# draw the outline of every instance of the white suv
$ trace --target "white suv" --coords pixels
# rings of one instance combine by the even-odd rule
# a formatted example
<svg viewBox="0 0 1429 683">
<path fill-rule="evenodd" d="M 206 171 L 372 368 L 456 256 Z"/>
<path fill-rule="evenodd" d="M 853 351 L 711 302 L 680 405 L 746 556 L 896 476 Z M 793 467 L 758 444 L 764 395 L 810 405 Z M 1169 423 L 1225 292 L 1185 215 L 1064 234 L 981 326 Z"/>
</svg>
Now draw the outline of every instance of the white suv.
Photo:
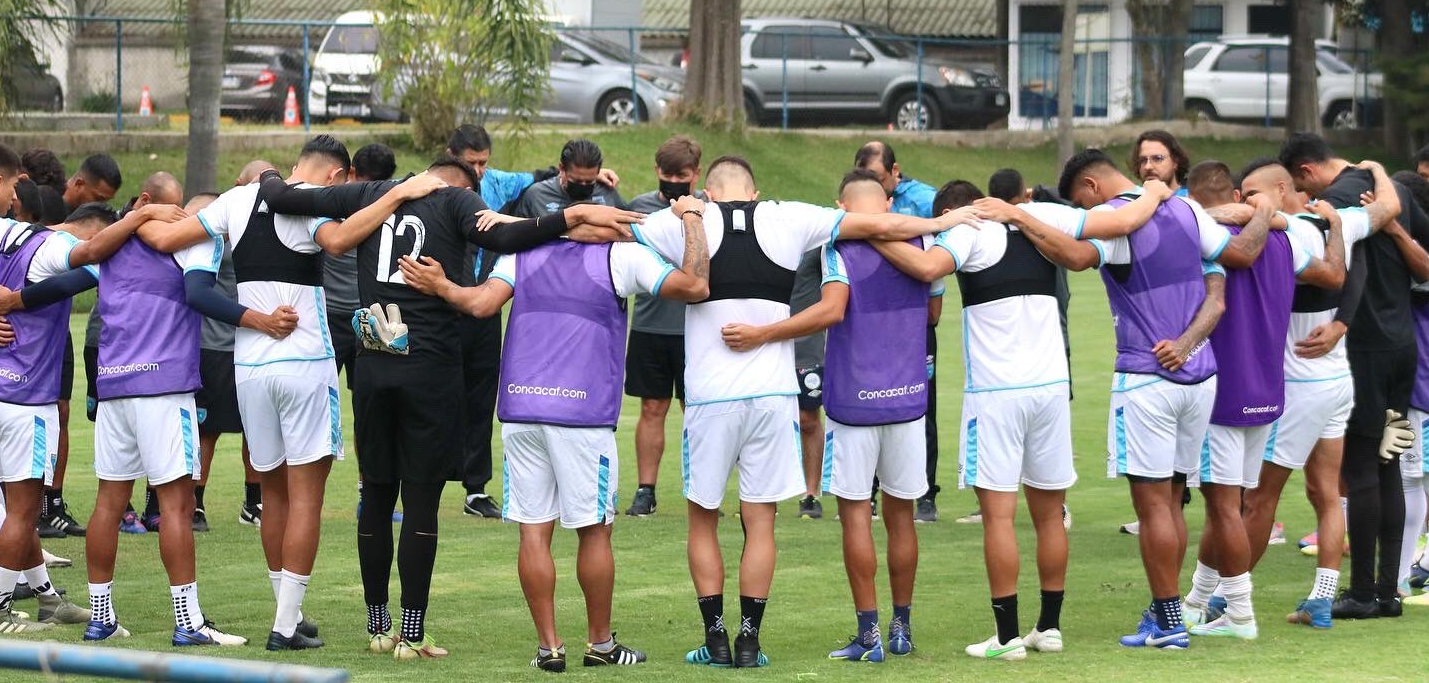
<svg viewBox="0 0 1429 683">
<path fill-rule="evenodd" d="M 1274 120 L 1285 118 L 1288 87 L 1288 63 L 1289 39 L 1284 37 L 1252 36 L 1234 37 L 1222 36 L 1218 42 L 1198 42 L 1185 51 L 1184 89 L 1186 110 L 1202 116 L 1219 119 L 1264 119 L 1267 115 Z M 1379 117 L 1382 74 L 1359 72 L 1335 55 L 1333 43 L 1317 40 L 1318 102 L 1322 122 L 1326 128 L 1355 128 L 1371 124 Z"/>
</svg>

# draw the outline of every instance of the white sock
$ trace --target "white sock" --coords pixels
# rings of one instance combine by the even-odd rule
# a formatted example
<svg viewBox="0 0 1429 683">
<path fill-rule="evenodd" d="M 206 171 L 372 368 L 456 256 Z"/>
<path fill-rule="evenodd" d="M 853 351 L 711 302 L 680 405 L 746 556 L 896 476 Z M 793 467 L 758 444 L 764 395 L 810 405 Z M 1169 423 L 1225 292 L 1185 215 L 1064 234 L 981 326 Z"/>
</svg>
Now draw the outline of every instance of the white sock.
<svg viewBox="0 0 1429 683">
<path fill-rule="evenodd" d="M 50 582 L 48 571 L 44 563 L 42 561 L 41 564 L 35 567 L 23 571 L 24 577 L 36 594 L 49 597 L 58 597 L 58 593 Z"/>
<path fill-rule="evenodd" d="M 1216 598 L 1218 597 L 1224 600 L 1226 599 L 1225 592 L 1225 584 L 1223 579 L 1217 586 L 1212 593 L 1212 598 Z"/>
<path fill-rule="evenodd" d="M 1225 589 L 1227 604 L 1226 613 L 1234 621 L 1241 623 L 1249 622 L 1254 620 L 1254 615 L 1252 601 L 1252 581 L 1250 572 L 1224 578 L 1221 582 Z"/>
<path fill-rule="evenodd" d="M 196 582 L 171 587 L 176 626 L 195 631 L 202 627 L 204 618 L 199 606 L 197 586 Z"/>
<path fill-rule="evenodd" d="M 275 602 L 279 599 L 282 582 L 283 572 L 280 570 L 268 570 L 268 574 Z"/>
<path fill-rule="evenodd" d="M 1192 579 L 1192 588 L 1184 600 L 1192 606 L 1204 608 L 1212 595 L 1221 579 L 1217 570 L 1205 565 L 1198 560 Z"/>
<path fill-rule="evenodd" d="M 117 618 L 114 613 L 111 600 L 112 581 L 103 583 L 88 583 L 88 590 L 92 620 L 107 625 L 113 625 L 117 623 Z"/>
<path fill-rule="evenodd" d="M 1404 479 L 1402 483 L 1405 508 L 1404 524 L 1401 537 L 1400 562 L 1397 579 L 1398 585 L 1404 585 L 1410 575 L 1410 566 L 1414 561 L 1417 540 L 1424 528 L 1425 511 L 1429 509 L 1429 503 L 1426 499 L 1424 490 L 1419 479 Z"/>
<path fill-rule="evenodd" d="M 1307 599 L 1334 599 L 1338 587 L 1339 571 L 1327 568 L 1317 567 L 1314 585 Z"/>
<path fill-rule="evenodd" d="M 311 575 L 301 575 L 282 570 L 282 586 L 279 594 L 276 615 L 273 630 L 285 637 L 292 637 L 301 618 L 301 606 Z"/>
<path fill-rule="evenodd" d="M 17 582 L 20 577 L 22 572 L 0 567 L 0 611 L 5 611 L 9 609 L 13 602 L 13 595 Z"/>
</svg>

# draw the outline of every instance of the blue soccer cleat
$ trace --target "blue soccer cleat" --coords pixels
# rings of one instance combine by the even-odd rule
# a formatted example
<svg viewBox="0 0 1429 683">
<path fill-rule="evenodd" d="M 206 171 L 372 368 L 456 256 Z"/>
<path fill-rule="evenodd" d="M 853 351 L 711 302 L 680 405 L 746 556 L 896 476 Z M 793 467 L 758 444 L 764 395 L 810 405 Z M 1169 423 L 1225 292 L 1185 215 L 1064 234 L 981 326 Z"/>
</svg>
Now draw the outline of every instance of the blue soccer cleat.
<svg viewBox="0 0 1429 683">
<path fill-rule="evenodd" d="M 197 629 L 191 629 L 175 626 L 171 644 L 176 647 L 193 646 L 241 646 L 247 643 L 247 638 L 226 633 L 217 629 L 212 621 L 207 620 Z"/>
<path fill-rule="evenodd" d="M 1138 625 L 1136 634 L 1121 637 L 1120 644 L 1125 647 L 1143 647 L 1172 650 L 1183 650 L 1188 648 L 1190 643 L 1189 635 L 1184 626 L 1180 626 L 1164 631 L 1159 628 L 1152 613 L 1148 610 L 1143 612 L 1142 619 Z"/>
<path fill-rule="evenodd" d="M 1224 615 L 1226 610 L 1227 604 L 1225 597 L 1213 595 L 1208 602 L 1205 612 L 1205 617 L 1202 623 L 1208 623 L 1217 619 Z"/>
<path fill-rule="evenodd" d="M 113 638 L 125 638 L 130 636 L 129 632 L 117 623 L 110 625 L 100 621 L 90 620 L 83 635 L 83 640 L 88 641 L 96 641 L 107 640 Z"/>
<path fill-rule="evenodd" d="M 892 654 L 901 656 L 910 654 L 914 647 L 911 641 L 911 626 L 896 617 L 889 622 L 888 651 Z"/>
<path fill-rule="evenodd" d="M 873 646 L 865 646 L 858 637 L 851 637 L 850 642 L 846 647 L 829 653 L 828 657 L 832 660 L 854 661 L 876 663 L 884 662 L 884 649 L 880 638 Z"/>
<path fill-rule="evenodd" d="M 129 511 L 122 516 L 119 525 L 119 530 L 124 533 L 131 534 L 144 534 L 148 531 L 142 523 L 135 512 Z"/>
<path fill-rule="evenodd" d="M 1287 622 L 1308 625 L 1316 628 L 1325 629 L 1331 628 L 1333 624 L 1332 619 L 1331 600 L 1327 598 L 1302 600 L 1297 606 L 1295 611 L 1287 616 Z"/>
<path fill-rule="evenodd" d="M 1429 570 L 1423 569 L 1417 562 L 1411 564 L 1408 582 L 1409 586 L 1413 588 L 1420 588 L 1422 589 L 1426 587 L 1426 582 L 1429 582 Z"/>
</svg>

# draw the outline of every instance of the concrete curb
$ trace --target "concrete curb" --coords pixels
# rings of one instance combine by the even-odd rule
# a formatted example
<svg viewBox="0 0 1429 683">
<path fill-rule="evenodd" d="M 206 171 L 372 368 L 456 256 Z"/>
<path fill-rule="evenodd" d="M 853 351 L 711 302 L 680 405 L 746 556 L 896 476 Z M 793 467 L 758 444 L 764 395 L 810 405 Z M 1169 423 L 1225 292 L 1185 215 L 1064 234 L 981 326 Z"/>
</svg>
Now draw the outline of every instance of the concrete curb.
<svg viewBox="0 0 1429 683">
<path fill-rule="evenodd" d="M 140 132 L 117 134 L 112 131 L 54 131 L 48 132 L 0 131 L 0 142 L 17 150 L 47 148 L 60 155 L 75 155 L 102 151 L 107 153 L 166 151 L 186 148 L 188 137 L 184 131 Z M 331 132 L 352 147 L 372 142 L 393 143 L 408 138 L 406 130 L 365 131 L 359 127 L 349 129 L 304 131 L 300 130 L 221 132 L 219 138 L 219 152 L 240 152 L 289 147 L 297 148 L 314 135 L 324 132 Z"/>
</svg>

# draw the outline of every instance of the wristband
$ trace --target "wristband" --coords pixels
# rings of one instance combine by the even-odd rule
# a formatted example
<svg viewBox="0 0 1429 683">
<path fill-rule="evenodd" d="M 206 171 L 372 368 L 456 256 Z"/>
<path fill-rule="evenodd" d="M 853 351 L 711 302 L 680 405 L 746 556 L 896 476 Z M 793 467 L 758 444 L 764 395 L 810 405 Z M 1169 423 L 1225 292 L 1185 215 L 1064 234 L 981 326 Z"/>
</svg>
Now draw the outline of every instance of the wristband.
<svg viewBox="0 0 1429 683">
<path fill-rule="evenodd" d="M 687 210 L 681 213 L 680 217 L 683 222 L 686 215 L 690 214 L 694 214 L 702 219 L 703 217 L 702 211 L 693 209 Z"/>
</svg>

